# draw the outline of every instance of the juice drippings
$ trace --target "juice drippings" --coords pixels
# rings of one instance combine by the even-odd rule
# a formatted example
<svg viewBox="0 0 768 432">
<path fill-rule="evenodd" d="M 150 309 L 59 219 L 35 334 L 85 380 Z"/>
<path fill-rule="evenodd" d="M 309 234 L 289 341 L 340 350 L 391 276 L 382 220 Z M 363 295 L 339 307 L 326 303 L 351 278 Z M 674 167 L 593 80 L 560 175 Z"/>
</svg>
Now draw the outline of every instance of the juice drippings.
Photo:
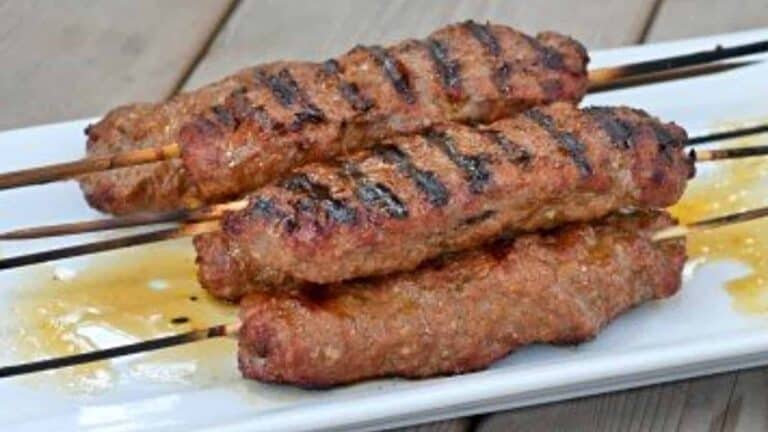
<svg viewBox="0 0 768 432">
<path fill-rule="evenodd" d="M 688 252 L 690 259 L 703 263 L 721 260 L 733 260 L 747 265 L 751 270 L 746 276 L 733 279 L 726 284 L 736 310 L 748 313 L 768 313 L 768 220 L 762 219 L 690 235 L 688 239 Z M 710 162 L 697 165 L 712 164 L 715 170 L 691 182 L 682 200 L 670 211 L 684 223 L 768 205 L 768 195 L 764 192 L 768 179 L 768 158 L 756 157 L 741 160 Z M 766 135 L 731 142 L 721 148 L 765 144 Z"/>
<path fill-rule="evenodd" d="M 27 273 L 18 287 L 20 294 L 14 298 L 13 310 L 19 329 L 13 348 L 21 359 L 35 359 L 73 354 L 234 321 L 237 307 L 217 302 L 202 291 L 196 281 L 193 250 L 187 241 L 170 243 L 146 246 L 93 257 L 84 269 L 76 271 L 56 265 L 38 267 Z M 127 361 L 130 379 L 180 383 L 190 382 L 218 371 L 216 363 L 221 362 L 230 367 L 234 362 L 234 344 L 228 340 L 205 342 L 158 352 Z M 77 393 L 90 393 L 109 389 L 126 377 L 120 375 L 112 362 L 98 362 L 56 371 L 53 375 L 56 382 Z"/>
</svg>

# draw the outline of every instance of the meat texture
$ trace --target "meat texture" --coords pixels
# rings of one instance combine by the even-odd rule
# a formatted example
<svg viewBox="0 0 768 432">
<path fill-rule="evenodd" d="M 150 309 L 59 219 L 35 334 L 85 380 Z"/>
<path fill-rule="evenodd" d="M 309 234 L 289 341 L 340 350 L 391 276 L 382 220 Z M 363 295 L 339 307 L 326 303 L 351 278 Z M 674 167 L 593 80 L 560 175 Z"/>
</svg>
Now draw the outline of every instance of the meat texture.
<svg viewBox="0 0 768 432">
<path fill-rule="evenodd" d="M 577 343 L 593 338 L 604 325 L 619 314 L 647 300 L 669 297 L 679 290 L 685 255 L 684 239 L 654 244 L 649 237 L 654 231 L 673 224 L 666 212 L 613 217 L 590 224 L 572 225 L 547 233 L 526 235 L 429 263 L 419 270 L 386 277 L 278 293 L 256 293 L 244 298 L 241 310 L 242 326 L 239 343 L 239 366 L 245 378 L 310 387 L 321 387 L 391 376 L 414 378 L 461 373 L 484 368 L 517 348 L 532 343 Z"/>
<path fill-rule="evenodd" d="M 89 154 L 94 155 L 179 143 L 183 161 L 162 162 L 85 176 L 80 181 L 89 204 L 101 210 L 116 213 L 177 208 L 232 197 L 263 184 L 303 163 L 324 160 L 397 134 L 418 132 L 439 121 L 486 123 L 531 107 L 559 100 L 580 101 L 586 90 L 588 57 L 582 45 L 565 36 L 548 32 L 531 37 L 505 26 L 468 22 L 442 27 L 423 40 L 407 40 L 387 48 L 359 46 L 338 58 L 319 63 L 282 61 L 249 68 L 216 83 L 157 104 L 138 104 L 118 108 L 87 130 Z"/>
<path fill-rule="evenodd" d="M 223 221 L 223 233 L 197 239 L 202 286 L 231 296 L 263 286 L 281 286 L 291 279 L 322 284 L 413 269 L 424 261 L 442 253 L 462 250 L 485 243 L 506 230 L 528 232 L 557 226 L 564 223 L 596 219 L 624 208 L 659 208 L 674 204 L 682 195 L 688 178 L 693 174 L 692 161 L 682 150 L 687 134 L 676 125 L 661 122 L 643 112 L 628 108 L 589 108 L 581 110 L 567 103 L 558 103 L 483 127 L 449 125 L 432 128 L 428 133 L 385 141 L 372 149 L 333 163 L 314 164 L 301 168 L 286 179 L 258 190 L 245 210 L 228 214 Z M 214 238 L 224 252 L 211 257 L 205 244 Z M 224 262 L 235 270 L 232 277 L 218 265 Z"/>
</svg>

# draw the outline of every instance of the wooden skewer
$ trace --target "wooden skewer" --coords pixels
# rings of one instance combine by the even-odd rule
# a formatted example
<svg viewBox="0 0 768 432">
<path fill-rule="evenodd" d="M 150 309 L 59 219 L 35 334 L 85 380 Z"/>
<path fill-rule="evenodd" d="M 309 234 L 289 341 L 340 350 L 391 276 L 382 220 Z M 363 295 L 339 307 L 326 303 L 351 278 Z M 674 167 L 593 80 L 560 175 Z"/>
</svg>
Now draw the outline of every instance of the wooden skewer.
<svg viewBox="0 0 768 432">
<path fill-rule="evenodd" d="M 686 144 L 686 146 L 695 146 L 708 143 L 751 135 L 759 134 L 768 132 L 768 123 L 760 125 L 736 129 L 727 131 L 708 134 L 690 138 Z"/>
<path fill-rule="evenodd" d="M 89 243 L 7 258 L 0 260 L 0 271 L 61 259 L 74 257 L 172 239 L 218 231 L 220 227 L 219 220 L 209 220 L 207 221 L 184 225 L 177 227 Z M 655 241 L 678 237 L 693 231 L 709 229 L 725 225 L 747 221 L 768 215 L 768 208 L 759 209 L 725 216 L 692 224 L 687 226 L 675 226 L 662 231 L 653 236 Z M 711 160 L 722 158 L 719 154 L 714 155 L 710 154 Z M 761 148 L 764 153 L 768 153 L 768 145 Z M 737 157 L 745 157 L 743 154 Z"/>
<path fill-rule="evenodd" d="M 759 208 L 708 219 L 686 225 L 679 225 L 667 228 L 655 233 L 652 237 L 653 241 L 661 241 L 679 238 L 695 233 L 699 232 L 746 222 L 761 218 L 768 216 L 768 207 Z"/>
<path fill-rule="evenodd" d="M 603 85 L 623 78 L 700 65 L 726 59 L 760 53 L 768 50 L 768 40 L 755 42 L 726 48 L 718 46 L 713 49 L 659 59 L 628 64 L 621 66 L 601 68 L 590 71 L 589 78 L 592 86 Z"/>
<path fill-rule="evenodd" d="M 656 83 L 684 79 L 730 71 L 736 69 L 760 63 L 760 61 L 744 61 L 738 62 L 716 63 L 687 67 L 637 75 L 631 75 L 606 81 L 602 81 L 597 79 L 591 80 L 588 90 L 589 93 L 596 93 L 634 87 Z M 597 73 L 602 70 L 598 70 L 590 73 L 591 78 L 593 73 Z"/>
<path fill-rule="evenodd" d="M 0 367 L 0 378 L 5 378 L 39 372 L 74 366 L 87 363 L 167 348 L 203 340 L 221 337 L 236 337 L 240 329 L 240 323 L 233 323 L 224 325 L 218 325 L 207 328 L 144 341 L 101 350 L 31 362 L 15 365 Z"/>
<path fill-rule="evenodd" d="M 589 72 L 590 91 L 604 91 L 610 89 L 621 88 L 668 80 L 719 72 L 753 64 L 755 61 L 726 64 L 706 65 L 713 62 L 768 51 L 768 40 L 726 48 L 718 47 L 711 50 L 618 66 L 595 69 Z M 77 176 L 111 169 L 157 162 L 179 157 L 181 150 L 177 142 L 156 148 L 134 150 L 111 155 L 86 157 L 75 161 L 33 168 L 0 174 L 0 190 L 24 186 L 43 184 L 72 178 Z"/>
<path fill-rule="evenodd" d="M 55 260 L 80 256 L 101 252 L 167 240 L 217 231 L 220 227 L 218 220 L 183 225 L 179 227 L 164 229 L 133 235 L 50 250 L 23 255 L 0 259 L 0 270 L 6 270 L 40 263 Z"/>
<path fill-rule="evenodd" d="M 194 209 L 185 209 L 173 211 L 156 213 L 143 213 L 98 220 L 51 225 L 21 229 L 0 233 L 0 240 L 20 240 L 69 235 L 112 230 L 116 229 L 164 223 L 193 222 L 209 221 L 221 218 L 225 212 L 241 210 L 247 208 L 248 200 L 241 200 Z"/>
<path fill-rule="evenodd" d="M 751 146 L 749 147 L 723 149 L 703 150 L 690 150 L 691 157 L 697 162 L 717 161 L 731 159 L 737 159 L 760 156 L 768 155 L 768 146 Z"/>
<path fill-rule="evenodd" d="M 183 210 L 160 213 L 150 213 L 134 215 L 91 221 L 52 225 L 21 229 L 0 233 L 0 240 L 19 240 L 32 239 L 56 236 L 80 234 L 91 232 L 102 231 L 160 223 L 173 222 L 195 222 L 212 220 L 220 218 L 225 212 L 246 209 L 249 200 L 245 199 L 228 203 L 215 205 L 194 210 Z M 755 146 L 739 148 L 710 150 L 690 150 L 691 157 L 697 162 L 702 162 L 752 157 L 768 155 L 768 146 Z"/>
<path fill-rule="evenodd" d="M 0 378 L 4 378 L 67 367 L 155 350 L 161 349 L 213 338 L 237 335 L 241 326 L 240 322 L 226 325 L 219 325 L 200 330 L 195 330 L 184 333 L 96 351 L 8 366 L 0 367 Z M 656 232 L 652 237 L 653 241 L 658 242 L 685 237 L 693 233 L 722 227 L 745 222 L 768 216 L 768 207 L 765 207 L 705 220 L 687 225 L 680 225 L 667 228 Z"/>
<path fill-rule="evenodd" d="M 110 155 L 86 157 L 75 161 L 44 166 L 0 174 L 0 190 L 23 186 L 38 185 L 66 179 L 85 174 L 123 167 L 134 166 L 171 159 L 178 157 L 180 153 L 180 148 L 178 144 L 170 144 L 157 148 L 139 149 Z"/>
</svg>

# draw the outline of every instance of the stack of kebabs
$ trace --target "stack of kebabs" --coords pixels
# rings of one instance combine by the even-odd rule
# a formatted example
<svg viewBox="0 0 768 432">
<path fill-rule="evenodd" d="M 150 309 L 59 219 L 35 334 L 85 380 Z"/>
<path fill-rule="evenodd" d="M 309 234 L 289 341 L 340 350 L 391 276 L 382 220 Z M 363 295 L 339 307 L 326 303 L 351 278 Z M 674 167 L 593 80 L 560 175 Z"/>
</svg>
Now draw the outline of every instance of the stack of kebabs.
<svg viewBox="0 0 768 432">
<path fill-rule="evenodd" d="M 615 316 L 643 302 L 673 295 L 679 288 L 685 253 L 684 239 L 655 242 L 652 235 L 676 223 L 663 209 L 678 201 L 694 172 L 693 159 L 683 151 L 688 139 L 683 129 L 631 107 L 576 107 L 588 89 L 587 52 L 578 42 L 553 32 L 530 37 L 506 26 L 468 22 L 444 27 L 423 40 L 409 40 L 387 48 L 359 46 L 339 58 L 320 63 L 278 62 L 247 69 L 216 83 L 157 104 L 132 105 L 116 109 L 87 129 L 89 155 L 97 157 L 146 150 L 150 163 L 91 174 L 79 178 L 90 205 L 118 215 L 161 210 L 179 217 L 200 214 L 188 209 L 240 198 L 217 220 L 200 223 L 195 243 L 201 284 L 212 296 L 241 303 L 239 365 L 246 378 L 308 386 L 327 386 L 386 376 L 423 377 L 481 369 L 518 347 L 533 343 L 577 343 L 591 338 Z"/>
</svg>

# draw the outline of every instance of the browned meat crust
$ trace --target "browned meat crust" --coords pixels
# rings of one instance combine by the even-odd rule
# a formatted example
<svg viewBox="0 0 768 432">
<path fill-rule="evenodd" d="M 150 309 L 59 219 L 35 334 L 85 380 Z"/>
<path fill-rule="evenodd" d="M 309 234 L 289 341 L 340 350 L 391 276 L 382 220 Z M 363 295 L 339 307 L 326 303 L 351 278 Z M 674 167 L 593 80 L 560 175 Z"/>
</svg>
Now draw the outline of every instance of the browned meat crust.
<svg viewBox="0 0 768 432">
<path fill-rule="evenodd" d="M 278 274 L 313 283 L 327 283 L 412 269 L 441 253 L 466 249 L 487 242 L 505 230 L 534 231 L 570 222 L 592 220 L 623 208 L 653 208 L 670 206 L 679 199 L 693 170 L 692 161 L 681 151 L 687 135 L 675 124 L 663 123 L 638 110 L 627 108 L 589 108 L 581 111 L 569 104 L 559 103 L 495 123 L 487 128 L 450 125 L 432 129 L 428 134 L 397 138 L 377 147 L 335 163 L 313 164 L 302 168 L 284 180 L 258 190 L 247 209 L 226 215 L 222 227 L 230 246 L 229 256 L 247 274 L 270 268 L 265 274 Z M 241 277 L 231 281 L 201 249 L 200 278 L 204 286 L 233 293 L 244 290 Z M 259 276 L 262 283 L 270 278 Z"/>
<path fill-rule="evenodd" d="M 102 154 L 174 143 L 181 143 L 183 162 L 163 162 L 82 177 L 81 185 L 91 206 L 113 213 L 176 208 L 191 203 L 216 201 L 248 191 L 305 162 L 324 160 L 352 149 L 365 147 L 378 138 L 420 131 L 434 122 L 449 121 L 487 123 L 526 108 L 558 100 L 579 101 L 586 91 L 588 55 L 580 44 L 567 37 L 553 33 L 543 33 L 533 38 L 505 26 L 468 22 L 443 27 L 423 40 L 408 40 L 387 48 L 358 46 L 343 56 L 322 63 L 278 62 L 250 68 L 201 89 L 181 94 L 161 104 L 140 104 L 118 108 L 87 130 L 89 154 Z"/>
<path fill-rule="evenodd" d="M 239 367 L 246 378 L 311 387 L 328 386 L 387 376 L 415 378 L 460 373 L 483 368 L 521 346 L 534 343 L 577 343 L 593 338 L 606 323 L 624 311 L 647 300 L 669 297 L 679 289 L 685 254 L 684 240 L 660 243 L 650 242 L 649 234 L 672 223 L 668 215 L 661 213 L 637 216 L 615 216 L 593 224 L 569 226 L 550 233 L 525 235 L 510 242 L 499 242 L 489 247 L 466 252 L 439 263 L 432 263 L 414 272 L 298 292 L 250 295 L 242 301 Z"/>
<path fill-rule="evenodd" d="M 242 252 L 236 245 L 232 245 L 226 236 L 219 232 L 195 236 L 194 243 L 197 253 L 196 261 L 198 270 L 198 278 L 202 286 L 211 294 L 217 298 L 230 301 L 237 301 L 245 294 L 252 291 L 290 290 L 301 286 L 305 284 L 283 273 L 263 266 L 259 266 L 251 261 L 240 258 Z"/>
</svg>

